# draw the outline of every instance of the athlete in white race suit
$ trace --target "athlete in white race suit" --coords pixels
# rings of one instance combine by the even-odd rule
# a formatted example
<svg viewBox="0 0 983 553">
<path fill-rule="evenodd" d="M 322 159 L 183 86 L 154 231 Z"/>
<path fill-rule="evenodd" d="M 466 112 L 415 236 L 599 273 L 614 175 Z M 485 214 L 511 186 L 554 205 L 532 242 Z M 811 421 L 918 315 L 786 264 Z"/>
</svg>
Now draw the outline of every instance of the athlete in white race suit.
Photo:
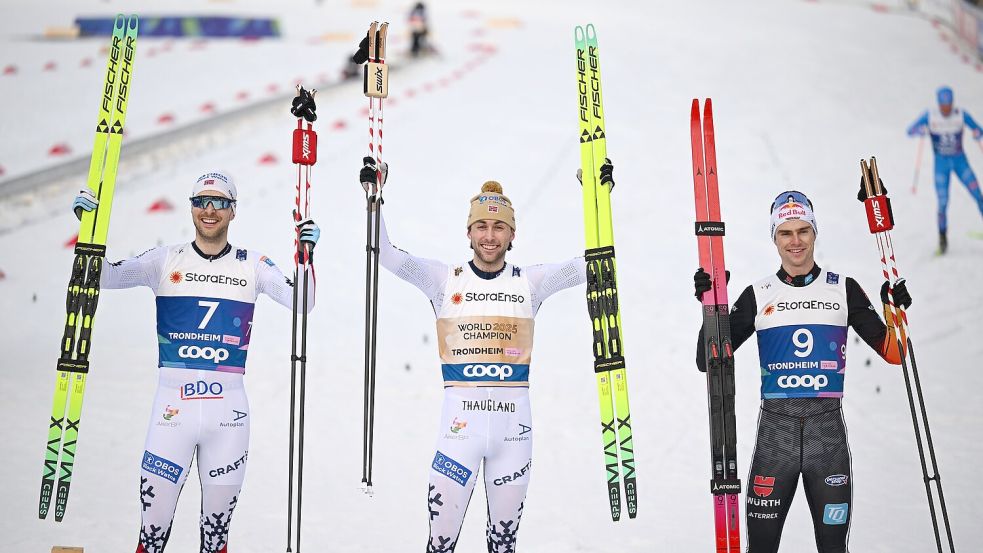
<svg viewBox="0 0 983 553">
<path fill-rule="evenodd" d="M 516 233 L 513 207 L 498 183 L 490 180 L 472 200 L 466 229 L 474 253 L 472 261 L 450 264 L 414 256 L 391 245 L 383 219 L 380 226 L 380 263 L 389 271 L 420 289 L 430 300 L 434 309 L 445 390 L 434 456 L 431 463 L 428 498 L 430 525 L 427 553 L 453 553 L 463 521 L 483 460 L 488 516 L 486 533 L 488 553 L 513 553 L 531 472 L 533 435 L 528 391 L 535 316 L 543 301 L 556 292 L 586 282 L 586 264 L 582 256 L 560 263 L 518 267 L 504 261 Z M 373 158 L 366 158 L 360 178 L 366 187 L 376 183 L 376 166 Z"/>
<path fill-rule="evenodd" d="M 154 248 L 134 257 L 105 265 L 100 279 L 103 290 L 148 286 L 156 295 L 159 383 L 153 405 L 142 459 L 140 492 L 142 519 L 137 553 L 159 553 L 165 550 L 178 498 L 187 477 L 196 449 L 202 493 L 200 523 L 201 553 L 227 553 L 230 522 L 244 478 L 248 456 L 250 419 L 243 379 L 256 299 L 262 292 L 285 307 L 293 308 L 293 285 L 270 259 L 256 252 L 231 246 L 227 240 L 228 225 L 235 216 L 236 186 L 226 173 L 214 172 L 203 174 L 193 186 L 191 215 L 197 231 L 194 242 Z M 319 236 L 318 226 L 309 219 L 299 222 L 301 241 L 312 249 Z M 97 209 L 97 201 L 84 189 L 73 205 L 77 211 Z M 313 268 L 307 298 L 308 312 L 314 305 Z"/>
</svg>

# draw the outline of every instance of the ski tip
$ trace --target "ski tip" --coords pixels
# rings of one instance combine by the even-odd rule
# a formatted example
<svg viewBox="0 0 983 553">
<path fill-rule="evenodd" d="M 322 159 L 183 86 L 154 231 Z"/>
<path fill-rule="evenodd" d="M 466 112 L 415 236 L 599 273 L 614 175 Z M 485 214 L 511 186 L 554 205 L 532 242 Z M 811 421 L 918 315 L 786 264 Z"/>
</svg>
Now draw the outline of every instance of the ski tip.
<svg viewBox="0 0 983 553">
<path fill-rule="evenodd" d="M 592 39 L 596 40 L 597 32 L 596 34 L 596 29 L 592 23 L 588 23 L 585 27 L 585 33 L 588 39 Z"/>
<path fill-rule="evenodd" d="M 710 98 L 706 98 L 704 105 L 704 116 L 709 117 L 712 112 L 712 101 Z"/>
<path fill-rule="evenodd" d="M 127 21 L 127 27 L 129 31 L 137 31 L 139 24 L 139 18 L 136 14 L 132 14 Z"/>
<path fill-rule="evenodd" d="M 583 42 L 586 38 L 585 32 L 582 26 L 577 25 L 574 30 L 575 40 L 579 42 Z"/>
<path fill-rule="evenodd" d="M 698 119 L 699 117 L 699 99 L 693 98 L 691 105 L 691 117 Z"/>
</svg>

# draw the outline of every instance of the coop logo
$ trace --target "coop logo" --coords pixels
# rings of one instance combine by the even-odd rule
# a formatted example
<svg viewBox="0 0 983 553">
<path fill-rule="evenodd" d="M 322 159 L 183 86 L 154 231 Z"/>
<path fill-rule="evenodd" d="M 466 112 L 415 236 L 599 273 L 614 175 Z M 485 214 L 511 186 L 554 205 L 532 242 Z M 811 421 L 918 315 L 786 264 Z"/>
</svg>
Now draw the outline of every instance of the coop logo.
<svg viewBox="0 0 983 553">
<path fill-rule="evenodd" d="M 812 376 L 814 375 L 782 375 L 777 380 L 778 386 L 782 388 L 811 388 L 818 391 L 828 385 L 828 378 L 824 375 Z"/>
<path fill-rule="evenodd" d="M 840 486 L 846 485 L 848 482 L 848 475 L 840 474 L 834 474 L 826 477 L 824 481 L 826 485 L 835 487 Z"/>
<path fill-rule="evenodd" d="M 201 359 L 213 361 L 216 365 L 229 357 L 229 352 L 223 348 L 215 348 L 208 346 L 181 346 L 178 350 L 178 356 L 187 359 Z"/>
<path fill-rule="evenodd" d="M 142 466 L 142 470 L 161 477 L 173 483 L 177 483 L 183 471 L 183 467 L 164 458 L 157 456 L 150 452 L 145 450 Z"/>
<path fill-rule="evenodd" d="M 463 487 L 473 472 L 451 458 L 437 450 L 432 465 L 433 470 L 446 476 Z"/>
<path fill-rule="evenodd" d="M 849 508 L 849 503 L 841 503 L 839 504 L 826 504 L 824 507 L 823 523 L 827 525 L 843 525 L 847 523 Z"/>
<path fill-rule="evenodd" d="M 223 385 L 219 382 L 208 382 L 201 380 L 194 382 L 185 383 L 181 390 L 181 400 L 204 399 L 223 399 Z"/>
<path fill-rule="evenodd" d="M 478 378 L 485 377 L 496 378 L 503 381 L 512 376 L 513 372 L 513 368 L 508 364 L 501 365 L 489 364 L 491 365 L 473 364 L 467 364 L 463 370 L 463 376 L 471 378 Z"/>
</svg>

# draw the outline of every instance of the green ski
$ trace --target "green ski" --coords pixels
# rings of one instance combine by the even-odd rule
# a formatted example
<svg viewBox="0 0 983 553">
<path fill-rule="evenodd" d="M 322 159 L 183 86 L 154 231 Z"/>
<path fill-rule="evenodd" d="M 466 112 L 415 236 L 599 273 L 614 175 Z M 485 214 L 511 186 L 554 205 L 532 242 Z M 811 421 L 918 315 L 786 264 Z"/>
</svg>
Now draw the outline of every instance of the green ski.
<svg viewBox="0 0 983 553">
<path fill-rule="evenodd" d="M 592 321 L 594 363 L 599 395 L 603 447 L 612 520 L 619 521 L 622 509 L 621 480 L 624 484 L 625 505 L 630 518 L 635 518 L 637 510 L 635 466 L 626 372 L 618 300 L 614 243 L 610 197 L 611 185 L 600 182 L 600 168 L 607 158 L 596 30 L 592 24 L 575 28 L 579 105 L 581 168 L 585 227 L 587 271 L 587 297 L 588 311 Z"/>
<path fill-rule="evenodd" d="M 99 202 L 96 210 L 82 213 L 72 272 L 68 286 L 66 305 L 66 323 L 61 347 L 40 491 L 39 518 L 46 519 L 53 493 L 55 497 L 55 520 L 60 522 L 64 517 L 73 470 L 86 379 L 93 321 L 98 301 L 100 276 L 105 254 L 111 207 L 114 193 L 129 91 L 132 83 L 132 73 L 138 29 L 138 17 L 118 15 L 114 25 L 89 171 L 87 185 Z M 56 487 L 55 478 L 61 468 Z"/>
</svg>

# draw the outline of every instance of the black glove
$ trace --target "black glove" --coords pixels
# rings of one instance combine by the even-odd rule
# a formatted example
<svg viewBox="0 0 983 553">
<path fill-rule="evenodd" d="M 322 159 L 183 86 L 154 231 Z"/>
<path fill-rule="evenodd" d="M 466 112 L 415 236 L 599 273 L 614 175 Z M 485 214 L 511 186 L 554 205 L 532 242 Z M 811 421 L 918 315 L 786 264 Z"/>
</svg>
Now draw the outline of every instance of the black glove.
<svg viewBox="0 0 983 553">
<path fill-rule="evenodd" d="M 611 190 L 613 190 L 615 183 L 613 177 L 613 169 L 614 171 L 613 163 L 609 158 L 605 158 L 605 162 L 601 166 L 599 171 L 601 184 L 611 184 Z"/>
<path fill-rule="evenodd" d="M 313 122 L 317 120 L 316 109 L 316 104 L 314 98 L 315 90 L 309 91 L 297 84 L 298 95 L 292 101 L 291 113 L 296 117 L 303 118 L 308 122 Z"/>
<path fill-rule="evenodd" d="M 357 65 L 361 65 L 369 60 L 369 38 L 367 34 L 361 41 L 356 52 L 351 56 L 351 62 Z"/>
<path fill-rule="evenodd" d="M 892 288 L 892 292 L 895 305 L 908 309 L 912 303 L 912 299 L 906 287 L 906 280 L 902 278 L 897 280 Z M 880 297 L 883 304 L 888 304 L 888 292 L 889 282 L 885 281 L 882 285 L 880 292 Z"/>
<path fill-rule="evenodd" d="M 706 292 L 712 289 L 712 280 L 709 274 L 702 267 L 698 269 L 694 275 L 694 282 L 695 296 L 697 300 L 702 300 L 702 295 Z M 729 283 L 730 277 L 730 271 L 725 269 L 725 277 L 727 282 Z"/>
<path fill-rule="evenodd" d="M 605 158 L 605 162 L 601 166 L 599 170 L 601 184 L 606 184 L 610 183 L 612 192 L 615 185 L 613 178 L 613 169 L 614 171 L 613 163 L 609 158 Z M 578 181 L 582 186 L 582 169 L 578 168 L 576 175 Z"/>
<path fill-rule="evenodd" d="M 377 183 L 377 172 L 378 168 L 375 159 L 369 156 L 363 157 L 363 167 L 360 172 L 359 177 L 363 188 L 367 191 L 376 187 Z M 386 183 L 388 172 L 388 164 L 383 161 L 381 165 L 382 175 L 382 186 Z"/>
<path fill-rule="evenodd" d="M 860 186 L 857 196 L 858 201 L 864 202 L 868 197 L 864 183 L 863 177 L 861 177 Z M 887 190 L 884 184 L 882 179 L 878 178 L 883 194 L 887 194 Z"/>
</svg>

